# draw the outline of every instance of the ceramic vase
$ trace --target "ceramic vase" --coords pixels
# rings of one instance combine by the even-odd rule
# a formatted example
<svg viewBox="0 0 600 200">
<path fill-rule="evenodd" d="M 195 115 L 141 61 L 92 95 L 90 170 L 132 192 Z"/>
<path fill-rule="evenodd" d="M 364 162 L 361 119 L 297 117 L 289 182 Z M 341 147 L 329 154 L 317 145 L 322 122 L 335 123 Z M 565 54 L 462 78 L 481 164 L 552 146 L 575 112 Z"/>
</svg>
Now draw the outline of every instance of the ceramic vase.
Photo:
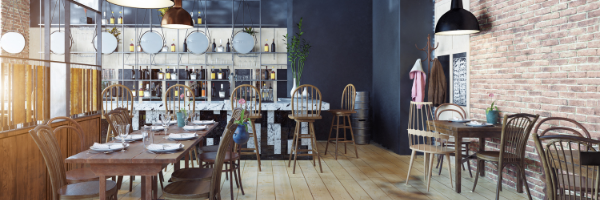
<svg viewBox="0 0 600 200">
<path fill-rule="evenodd" d="M 499 115 L 499 111 L 495 110 L 491 110 L 486 113 L 486 117 L 487 123 L 497 124 L 498 122 Z"/>
<path fill-rule="evenodd" d="M 245 128 L 246 124 L 245 122 L 244 125 L 238 125 L 238 126 L 233 136 L 233 138 L 234 142 L 240 145 L 246 144 L 247 143 L 249 139 L 249 135 Z"/>
<path fill-rule="evenodd" d="M 177 115 L 177 123 L 178 127 L 184 127 L 185 125 L 185 120 L 184 113 L 182 112 L 178 112 L 176 113 Z"/>
</svg>

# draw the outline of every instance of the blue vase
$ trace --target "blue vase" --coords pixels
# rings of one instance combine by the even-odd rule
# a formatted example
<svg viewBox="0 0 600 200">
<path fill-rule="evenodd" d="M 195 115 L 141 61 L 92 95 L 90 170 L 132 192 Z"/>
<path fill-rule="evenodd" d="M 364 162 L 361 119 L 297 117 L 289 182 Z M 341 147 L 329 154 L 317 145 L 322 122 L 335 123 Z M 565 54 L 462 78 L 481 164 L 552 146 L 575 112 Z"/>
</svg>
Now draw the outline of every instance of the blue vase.
<svg viewBox="0 0 600 200">
<path fill-rule="evenodd" d="M 247 131 L 246 132 L 245 124 L 243 125 L 238 125 L 238 126 L 233 136 L 233 138 L 234 142 L 240 145 L 246 144 L 247 143 L 249 139 L 249 135 Z"/>
<path fill-rule="evenodd" d="M 499 111 L 493 110 L 489 111 L 486 114 L 487 123 L 497 124 L 498 122 L 499 115 Z"/>
<path fill-rule="evenodd" d="M 185 126 L 185 120 L 184 113 L 182 112 L 178 112 L 176 113 L 177 115 L 177 124 L 179 128 L 180 126 L 180 128 Z"/>
</svg>

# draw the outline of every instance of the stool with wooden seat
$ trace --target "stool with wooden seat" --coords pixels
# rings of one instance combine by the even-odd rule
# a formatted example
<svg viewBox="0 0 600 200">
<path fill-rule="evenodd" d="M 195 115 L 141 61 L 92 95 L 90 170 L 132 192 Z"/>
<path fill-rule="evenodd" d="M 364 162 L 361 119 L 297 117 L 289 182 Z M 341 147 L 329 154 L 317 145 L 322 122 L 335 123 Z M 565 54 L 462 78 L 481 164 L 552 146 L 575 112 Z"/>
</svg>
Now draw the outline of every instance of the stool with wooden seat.
<svg viewBox="0 0 600 200">
<path fill-rule="evenodd" d="M 338 147 L 338 143 L 344 143 L 344 154 L 348 153 L 347 152 L 346 144 L 351 143 L 354 145 L 356 157 L 358 158 L 358 154 L 353 132 L 352 127 L 350 116 L 356 112 L 354 109 L 354 105 L 356 94 L 356 90 L 353 84 L 348 84 L 344 89 L 342 96 L 341 109 L 330 110 L 328 111 L 334 115 L 331 126 L 328 140 L 326 146 L 324 154 L 326 155 L 327 153 L 329 143 L 335 143 L 335 159 L 337 160 Z M 351 140 L 347 140 L 346 129 L 350 129 Z M 339 129 L 343 129 L 343 136 L 341 139 L 339 136 Z M 336 132 L 335 138 L 332 137 L 332 131 L 335 126 Z M 340 126 L 340 116 L 342 119 L 342 123 Z M 348 124 L 346 126 L 346 119 L 348 120 Z M 337 124 L 334 123 L 337 118 Z"/>
<path fill-rule="evenodd" d="M 317 87 L 306 84 L 300 86 L 293 91 L 291 102 L 291 112 L 288 116 L 290 119 L 295 120 L 296 124 L 289 160 L 288 167 L 290 167 L 292 157 L 294 157 L 294 164 L 293 173 L 295 174 L 296 163 L 298 156 L 312 156 L 313 166 L 315 166 L 318 161 L 321 173 L 323 172 L 321 164 L 319 152 L 317 146 L 314 125 L 314 121 L 322 119 L 321 114 L 322 95 Z M 310 144 L 312 144 L 312 149 L 300 149 L 299 147 L 301 139 L 310 139 Z M 302 134 L 301 129 L 301 123 L 308 123 L 308 134 Z M 307 152 L 304 154 L 299 154 L 299 152 Z"/>
<path fill-rule="evenodd" d="M 64 159 L 62 159 L 62 154 L 59 146 L 50 126 L 44 125 L 40 125 L 29 131 L 29 133 L 39 149 L 45 162 L 50 179 L 52 199 L 99 199 L 99 190 L 100 186 L 98 180 L 94 181 L 82 182 L 72 184 L 68 184 L 66 178 L 66 174 L 64 166 Z M 117 199 L 117 183 L 111 180 L 107 181 L 105 186 L 106 190 L 106 196 L 111 199 Z"/>
<path fill-rule="evenodd" d="M 257 134 L 260 134 L 260 130 L 255 129 L 255 121 L 262 118 L 261 109 L 261 100 L 259 90 L 254 86 L 248 84 L 244 84 L 236 87 L 233 91 L 231 95 L 231 105 L 232 109 L 237 108 L 241 108 L 245 110 L 245 116 L 249 118 L 249 121 L 253 131 L 252 133 L 248 133 L 249 137 L 253 138 L 254 144 L 254 148 L 241 148 L 241 155 L 255 155 L 257 158 L 259 171 L 261 171 L 261 164 L 259 148 L 259 144 L 257 138 Z M 211 152 L 216 152 L 217 147 L 211 147 L 210 146 L 202 148 L 203 151 Z M 246 100 L 244 105 L 239 104 L 240 99 Z"/>
</svg>

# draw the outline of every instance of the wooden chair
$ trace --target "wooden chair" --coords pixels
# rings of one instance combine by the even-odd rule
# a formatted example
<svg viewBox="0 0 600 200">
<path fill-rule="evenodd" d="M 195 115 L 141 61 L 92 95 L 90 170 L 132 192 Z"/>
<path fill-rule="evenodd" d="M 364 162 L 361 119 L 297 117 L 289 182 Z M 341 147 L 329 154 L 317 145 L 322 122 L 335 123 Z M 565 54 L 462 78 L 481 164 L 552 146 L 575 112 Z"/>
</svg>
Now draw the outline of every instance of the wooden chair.
<svg viewBox="0 0 600 200">
<path fill-rule="evenodd" d="M 233 134 L 238 126 L 231 121 L 240 119 L 241 109 L 235 109 L 232 115 L 232 119 L 226 126 L 221 143 L 224 145 L 219 145 L 219 147 L 212 172 L 210 180 L 186 180 L 176 181 L 166 186 L 164 190 L 163 197 L 167 199 L 207 199 L 214 200 L 221 199 L 220 192 L 220 185 L 223 166 L 227 152 L 231 146 L 225 144 L 232 144 L 233 138 Z"/>
<path fill-rule="evenodd" d="M 335 159 L 337 160 L 338 147 L 338 143 L 344 143 L 344 150 L 346 155 L 347 149 L 346 144 L 351 143 L 354 145 L 356 157 L 358 158 L 358 154 L 353 132 L 352 127 L 351 120 L 350 116 L 355 113 L 354 106 L 356 94 L 356 90 L 353 84 L 348 84 L 344 89 L 342 96 L 341 105 L 341 109 L 336 109 L 327 111 L 334 115 L 334 119 L 333 117 L 329 135 L 329 139 L 327 140 L 326 147 L 324 154 L 326 155 L 327 153 L 329 143 L 335 143 Z M 351 140 L 347 140 L 346 129 L 350 129 Z M 339 138 L 339 129 L 343 129 L 343 137 Z M 335 126 L 336 132 L 335 138 L 332 137 L 332 131 Z M 342 119 L 342 123 L 340 126 L 340 116 Z M 346 126 L 346 119 L 348 120 L 348 124 Z M 337 118 L 337 124 L 334 123 Z"/>
<path fill-rule="evenodd" d="M 196 112 L 195 109 L 195 94 L 193 89 L 188 86 L 181 84 L 177 84 L 170 87 L 166 90 L 164 102 L 165 108 L 167 113 L 173 113 L 173 119 L 176 119 L 176 115 L 174 113 L 178 112 L 179 109 L 184 108 L 188 111 Z M 194 158 L 200 167 L 200 161 L 197 156 L 193 156 L 198 154 L 197 150 L 194 148 L 189 154 L 190 159 L 188 165 L 194 166 Z M 192 97 L 187 97 L 186 92 L 190 92 Z M 183 93 L 184 98 L 180 98 Z"/>
<path fill-rule="evenodd" d="M 421 151 L 425 156 L 424 162 L 425 172 L 425 177 L 427 180 L 427 191 L 429 191 L 432 173 L 434 155 L 440 154 L 444 155 L 448 161 L 451 153 L 454 152 L 454 149 L 444 145 L 435 144 L 437 140 L 444 144 L 449 139 L 449 135 L 442 134 L 435 130 L 429 130 L 427 123 L 429 121 L 433 121 L 432 102 L 411 102 L 410 107 L 408 130 L 409 147 L 412 151 L 407 176 L 406 184 L 408 184 L 412 167 L 416 153 Z M 451 166 L 450 162 L 447 161 L 451 188 L 453 187 L 452 180 Z"/>
<path fill-rule="evenodd" d="M 440 115 L 445 112 L 450 112 L 452 116 L 456 115 L 460 116 L 460 119 L 466 119 L 467 115 L 463 108 L 456 104 L 448 103 L 444 103 L 437 108 L 435 112 L 436 120 L 441 120 L 443 117 Z M 465 170 L 464 163 L 467 163 L 468 168 L 470 177 L 472 177 L 471 167 L 468 161 L 472 159 L 476 159 L 474 156 L 469 154 L 469 150 L 472 142 L 465 142 L 463 141 L 461 149 L 464 154 L 461 155 L 462 163 L 462 169 Z M 440 167 L 439 168 L 438 176 L 439 174 L 440 176 L 442 169 L 440 166 L 443 166 L 443 155 L 438 155 L 437 160 L 436 168 Z M 456 148 L 455 146 L 454 137 L 450 136 L 449 140 L 445 143 L 443 145 Z M 450 156 L 455 156 L 455 153 L 451 153 Z M 451 108 L 455 107 L 456 109 Z"/>
<path fill-rule="evenodd" d="M 133 116 L 133 97 L 130 89 L 126 86 L 119 84 L 114 84 L 109 86 L 102 91 L 102 96 L 104 101 L 101 104 L 101 109 L 102 119 L 106 119 L 107 113 L 118 108 L 123 108 L 129 111 L 129 117 Z M 107 142 L 111 139 L 116 136 L 112 131 L 111 125 L 109 123 L 105 142 Z"/>
<path fill-rule="evenodd" d="M 46 125 L 40 125 L 29 132 L 42 154 L 47 168 L 50 179 L 53 200 L 64 199 L 99 199 L 99 181 L 79 182 L 81 183 L 68 184 L 66 178 L 66 174 L 64 166 L 64 162 L 60 148 L 51 128 Z M 117 196 L 117 184 L 113 181 L 106 181 L 106 193 L 108 198 L 111 199 L 116 200 Z"/>
<path fill-rule="evenodd" d="M 261 171 L 261 165 L 259 147 L 258 149 L 259 144 L 257 140 L 257 134 L 260 134 L 260 130 L 255 129 L 255 121 L 262 118 L 261 109 L 261 100 L 259 90 L 254 86 L 247 84 L 243 84 L 235 88 L 231 95 L 231 109 L 239 108 L 243 106 L 243 109 L 246 110 L 245 115 L 250 119 L 249 121 L 253 131 L 253 132 L 248 135 L 253 138 L 254 144 L 254 148 L 241 148 L 241 155 L 255 155 L 257 158 L 259 171 Z M 246 104 L 241 106 L 238 102 L 239 99 L 246 99 Z M 209 146 L 202 149 L 208 152 L 216 148 Z"/>
<path fill-rule="evenodd" d="M 291 114 L 287 115 L 290 119 L 295 120 L 296 124 L 288 165 L 290 168 L 292 156 L 294 157 L 294 163 L 293 172 L 295 175 L 296 161 L 298 156 L 312 156 L 313 166 L 315 166 L 318 161 L 321 173 L 323 173 L 319 152 L 317 146 L 313 121 L 322 119 L 321 115 L 322 95 L 318 88 L 312 85 L 305 84 L 300 86 L 293 91 L 291 102 Z M 310 143 L 312 144 L 312 149 L 300 149 L 299 147 L 301 139 L 311 139 Z M 302 134 L 301 129 L 301 125 L 302 121 L 308 123 L 308 134 Z M 306 154 L 300 154 L 297 152 L 306 152 Z M 303 93 L 308 94 L 304 97 Z"/>
<path fill-rule="evenodd" d="M 483 151 L 477 152 L 477 169 L 473 189 L 472 191 L 474 192 L 481 170 L 484 170 L 485 166 L 485 161 L 497 162 L 498 180 L 496 194 L 496 200 L 499 200 L 499 195 L 502 185 L 502 171 L 505 166 L 512 164 L 516 165 L 518 172 L 517 178 L 523 181 L 528 193 L 528 198 L 531 200 L 531 196 L 525 175 L 525 150 L 530 133 L 540 115 L 535 115 L 520 113 L 521 114 L 505 115 L 503 121 L 502 133 L 501 136 L 500 151 Z"/>
<path fill-rule="evenodd" d="M 582 137 L 570 135 L 544 135 L 540 136 L 533 134 L 535 145 L 541 161 L 545 176 L 546 191 L 545 199 L 554 200 L 578 199 L 579 200 L 599 200 L 600 182 L 600 167 L 582 165 L 579 155 L 583 151 L 594 152 L 598 151 L 593 147 L 600 145 L 600 141 Z M 525 174 L 521 176 L 525 179 Z"/>
</svg>

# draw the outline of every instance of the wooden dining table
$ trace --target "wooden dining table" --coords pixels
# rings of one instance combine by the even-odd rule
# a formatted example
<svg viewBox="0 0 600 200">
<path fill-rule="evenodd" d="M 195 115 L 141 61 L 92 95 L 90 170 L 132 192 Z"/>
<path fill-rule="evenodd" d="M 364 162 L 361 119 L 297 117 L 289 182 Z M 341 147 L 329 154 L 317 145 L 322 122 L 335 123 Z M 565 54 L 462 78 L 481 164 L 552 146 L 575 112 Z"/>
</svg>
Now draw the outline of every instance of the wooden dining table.
<svg viewBox="0 0 600 200">
<path fill-rule="evenodd" d="M 479 151 L 485 151 L 485 138 L 500 138 L 502 130 L 502 125 L 498 124 L 498 125 L 479 127 L 469 126 L 464 123 L 454 122 L 446 120 L 433 120 L 428 122 L 429 130 L 434 130 L 444 134 L 450 135 L 455 137 L 455 155 L 462 155 L 462 146 L 463 138 L 479 138 Z M 462 159 L 455 159 L 455 190 L 457 193 L 461 193 L 461 172 Z M 522 193 L 522 181 L 518 178 L 517 185 L 517 191 Z M 485 170 L 481 170 L 480 176 L 485 176 Z M 471 155 L 475 157 L 475 154 Z"/>
<path fill-rule="evenodd" d="M 166 136 L 163 130 L 155 132 L 154 143 L 180 143 L 184 145 L 183 150 L 174 153 L 164 154 L 155 154 L 147 151 L 142 141 L 131 142 L 125 152 L 119 151 L 107 154 L 103 153 L 90 153 L 90 150 L 83 151 L 66 159 L 65 163 L 70 163 L 89 164 L 93 172 L 99 176 L 100 184 L 100 200 L 106 200 L 105 186 L 107 177 L 116 176 L 142 176 L 141 197 L 145 200 L 150 200 L 152 196 L 152 176 L 156 176 L 166 165 L 174 163 L 175 169 L 180 169 L 179 161 L 183 158 L 187 161 L 189 158 L 189 151 L 194 147 L 209 133 L 214 130 L 219 123 L 215 122 L 202 131 L 187 131 L 175 125 L 168 126 L 168 133 L 195 133 L 199 135 L 196 139 L 181 141 L 173 141 L 163 138 Z M 142 131 L 135 131 L 131 134 L 140 134 Z M 189 167 L 186 163 L 185 168 Z M 112 141 L 118 143 L 119 141 Z"/>
</svg>

